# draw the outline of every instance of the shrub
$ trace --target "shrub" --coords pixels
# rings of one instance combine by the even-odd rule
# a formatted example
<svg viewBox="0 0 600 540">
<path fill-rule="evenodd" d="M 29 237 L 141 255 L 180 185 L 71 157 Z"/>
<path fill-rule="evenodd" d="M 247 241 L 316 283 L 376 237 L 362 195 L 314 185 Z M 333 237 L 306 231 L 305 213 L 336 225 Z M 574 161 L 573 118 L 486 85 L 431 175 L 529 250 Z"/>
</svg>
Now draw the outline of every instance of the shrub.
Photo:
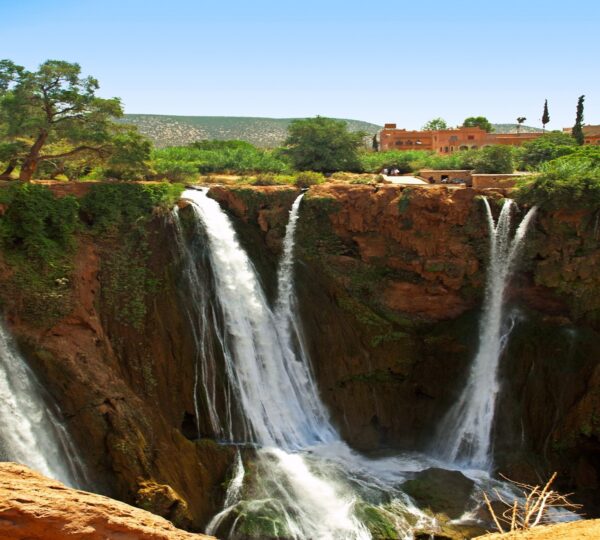
<svg viewBox="0 0 600 540">
<path fill-rule="evenodd" d="M 524 144 L 517 152 L 520 167 L 527 170 L 535 170 L 543 163 L 572 153 L 577 150 L 577 145 L 573 137 L 568 134 L 560 132 L 551 132 Z"/>
<path fill-rule="evenodd" d="M 304 188 L 323 183 L 326 180 L 323 174 L 316 172 L 309 171 L 305 171 L 297 174 L 294 183 L 296 187 Z"/>
<path fill-rule="evenodd" d="M 20 184 L 10 188 L 8 192 L 4 194 L 4 199 L 8 204 L 8 208 L 0 223 L 0 232 L 4 245 L 10 249 L 23 252 L 28 259 L 36 261 L 45 265 L 51 265 L 72 245 L 74 233 L 78 223 L 78 211 L 79 205 L 77 199 L 71 196 L 57 198 L 47 187 L 34 184 Z"/>
<path fill-rule="evenodd" d="M 588 208 L 597 209 L 600 205 L 600 166 L 598 162 L 588 158 L 575 154 L 557 159 L 544 164 L 540 168 L 540 173 L 532 179 L 521 181 L 515 197 L 521 202 L 542 206 L 550 209 L 567 208 Z"/>
<path fill-rule="evenodd" d="M 166 183 L 138 184 L 119 183 L 117 184 L 94 184 L 81 202 L 81 210 L 87 221 L 97 231 L 103 231 L 114 230 L 123 225 L 149 219 L 155 208 L 171 209 L 179 198 L 183 189 L 183 185 Z"/>
<path fill-rule="evenodd" d="M 152 163 L 158 174 L 170 179 L 181 180 L 197 174 L 222 173 L 242 174 L 253 173 L 281 173 L 289 170 L 289 165 L 280 155 L 277 151 L 259 149 L 249 143 L 241 141 L 200 141 L 189 146 L 158 149 L 153 152 Z"/>
<path fill-rule="evenodd" d="M 479 173 L 500 174 L 512 173 L 514 170 L 513 147 L 508 146 L 495 145 L 482 148 L 479 152 L 475 159 L 475 172 Z"/>
</svg>

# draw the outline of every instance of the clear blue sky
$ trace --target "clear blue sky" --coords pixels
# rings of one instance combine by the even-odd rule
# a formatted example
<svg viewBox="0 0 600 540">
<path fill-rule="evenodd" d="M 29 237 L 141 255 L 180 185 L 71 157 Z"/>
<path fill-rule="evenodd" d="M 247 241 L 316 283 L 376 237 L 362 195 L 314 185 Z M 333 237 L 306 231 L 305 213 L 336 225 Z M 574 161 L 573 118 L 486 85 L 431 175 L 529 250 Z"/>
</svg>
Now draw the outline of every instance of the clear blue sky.
<svg viewBox="0 0 600 540">
<path fill-rule="evenodd" d="M 471 115 L 484 115 L 494 122 L 513 122 L 517 116 L 526 116 L 528 125 L 539 126 L 544 98 L 549 100 L 552 130 L 573 125 L 577 96 L 586 94 L 585 122 L 600 124 L 600 0 L 525 0 L 387 0 L 373 1 L 339 0 L 0 0 L 1 40 L 0 55 L 32 69 L 48 58 L 79 62 L 85 72 L 99 78 L 102 96 L 120 96 L 129 113 L 288 117 L 321 115 L 360 119 L 380 123 L 390 121 L 415 129 L 432 117 L 442 116 L 452 125 Z"/>
</svg>

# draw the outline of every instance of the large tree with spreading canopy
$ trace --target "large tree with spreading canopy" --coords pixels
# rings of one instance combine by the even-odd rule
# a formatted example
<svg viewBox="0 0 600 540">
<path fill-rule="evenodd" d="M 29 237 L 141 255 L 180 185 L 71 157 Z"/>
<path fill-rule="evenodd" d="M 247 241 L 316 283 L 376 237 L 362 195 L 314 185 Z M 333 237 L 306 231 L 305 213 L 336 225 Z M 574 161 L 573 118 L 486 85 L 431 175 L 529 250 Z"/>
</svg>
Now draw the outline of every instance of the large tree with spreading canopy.
<svg viewBox="0 0 600 540">
<path fill-rule="evenodd" d="M 114 120 L 124 114 L 119 98 L 104 99 L 95 95 L 100 85 L 94 77 L 82 77 L 79 64 L 55 60 L 49 60 L 42 64 L 37 71 L 29 71 L 9 60 L 0 60 L 0 159 L 4 164 L 4 171 L 0 171 L 0 177 L 8 177 L 16 168 L 20 168 L 20 180 L 29 181 L 43 162 L 63 162 L 70 159 L 95 158 L 105 159 L 113 155 L 119 145 L 117 137 L 130 128 L 115 124 Z"/>
</svg>

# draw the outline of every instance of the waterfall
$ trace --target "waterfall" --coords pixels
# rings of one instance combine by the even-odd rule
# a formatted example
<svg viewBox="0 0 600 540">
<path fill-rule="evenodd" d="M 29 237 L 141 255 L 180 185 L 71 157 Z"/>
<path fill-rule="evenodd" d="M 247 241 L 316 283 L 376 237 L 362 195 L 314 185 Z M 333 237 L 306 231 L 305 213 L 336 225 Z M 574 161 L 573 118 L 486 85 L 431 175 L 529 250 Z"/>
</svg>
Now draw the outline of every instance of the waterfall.
<svg viewBox="0 0 600 540">
<path fill-rule="evenodd" d="M 317 443 L 335 440 L 337 436 L 329 421 L 328 414 L 317 395 L 308 361 L 295 353 L 293 339 L 283 330 L 289 323 L 289 310 L 294 301 L 290 290 L 279 295 L 281 308 L 276 315 L 269 306 L 251 261 L 240 245 L 231 222 L 218 203 L 207 196 L 205 191 L 187 189 L 182 196 L 190 202 L 196 217 L 203 225 L 209 249 L 209 257 L 220 315 L 213 320 L 222 319 L 224 328 L 220 334 L 227 378 L 252 435 L 252 441 L 262 446 L 271 446 L 290 450 L 303 448 Z M 287 254 L 283 259 L 280 271 L 280 280 L 291 279 L 293 240 L 286 238 Z M 293 236 L 294 224 L 288 227 L 289 236 Z"/>
<path fill-rule="evenodd" d="M 485 296 L 479 331 L 479 348 L 472 364 L 466 385 L 459 399 L 446 415 L 441 424 L 437 438 L 439 450 L 444 459 L 471 467 L 486 469 L 491 466 L 491 439 L 495 410 L 496 400 L 500 387 L 498 375 L 498 364 L 514 322 L 507 319 L 504 308 L 506 289 L 515 267 L 518 256 L 529 225 L 536 211 L 535 207 L 528 211 L 511 239 L 511 229 L 512 217 L 516 204 L 510 199 L 506 199 L 496 224 L 489 203 L 484 199 L 488 222 L 490 243 Z"/>
<path fill-rule="evenodd" d="M 0 457 L 4 460 L 14 461 L 30 467 L 44 475 L 54 478 L 70 486 L 83 488 L 89 483 L 85 476 L 85 472 L 66 429 L 51 405 L 51 401 L 18 351 L 3 324 L 0 324 Z"/>
</svg>

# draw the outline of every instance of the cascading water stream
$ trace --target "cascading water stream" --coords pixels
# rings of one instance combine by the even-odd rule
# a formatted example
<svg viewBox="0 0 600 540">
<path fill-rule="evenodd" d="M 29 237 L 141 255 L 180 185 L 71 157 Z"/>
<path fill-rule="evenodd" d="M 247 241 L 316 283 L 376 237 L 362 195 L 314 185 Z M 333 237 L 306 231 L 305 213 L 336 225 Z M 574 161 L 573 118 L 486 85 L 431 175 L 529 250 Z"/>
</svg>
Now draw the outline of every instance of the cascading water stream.
<svg viewBox="0 0 600 540">
<path fill-rule="evenodd" d="M 66 429 L 50 406 L 50 400 L 17 350 L 4 325 L 0 323 L 0 455 L 2 459 L 18 462 L 70 486 L 82 488 L 89 486 L 84 469 Z"/>
<path fill-rule="evenodd" d="M 518 256 L 529 225 L 535 214 L 535 207 L 528 211 L 511 239 L 511 221 L 516 205 L 512 200 L 506 199 L 496 225 L 488 200 L 484 199 L 489 228 L 490 249 L 483 314 L 480 321 L 480 338 L 478 351 L 471 367 L 466 385 L 459 399 L 444 417 L 436 438 L 438 453 L 447 461 L 477 468 L 486 469 L 491 466 L 491 439 L 496 400 L 500 387 L 498 372 L 499 361 L 514 323 L 507 320 L 504 308 L 506 291 L 510 278 L 514 271 Z"/>
<path fill-rule="evenodd" d="M 258 488 L 268 495 L 262 500 L 245 502 L 246 511 L 268 508 L 278 512 L 285 524 L 287 533 L 294 538 L 351 539 L 362 540 L 370 537 L 365 527 L 353 516 L 355 498 L 345 486 L 312 472 L 302 455 L 290 452 L 339 441 L 338 434 L 331 425 L 325 408 L 318 396 L 308 360 L 305 356 L 302 334 L 292 313 L 295 302 L 292 286 L 294 233 L 302 196 L 297 198 L 292 208 L 284 242 L 284 252 L 278 275 L 279 293 L 275 314 L 269 307 L 252 264 L 241 247 L 229 218 L 216 201 L 208 198 L 205 190 L 187 190 L 182 197 L 190 202 L 195 216 L 203 225 L 208 245 L 215 290 L 224 328 L 220 333 L 227 378 L 252 435 L 251 442 L 258 443 L 258 465 L 262 472 Z M 213 519 L 208 530 L 214 533 L 238 502 L 240 487 L 235 481 L 235 488 L 230 487 L 227 498 L 231 505 Z M 190 258 L 186 256 L 187 272 L 196 272 L 195 265 L 189 266 Z M 200 283 L 200 278 L 188 279 L 189 283 Z M 229 530 L 232 537 L 237 520 Z M 244 470 L 238 463 L 237 472 Z"/>
<path fill-rule="evenodd" d="M 225 328 L 222 334 L 226 373 L 253 436 L 251 442 L 286 449 L 299 449 L 321 442 L 333 441 L 338 437 L 330 424 L 326 410 L 316 395 L 308 363 L 295 356 L 289 336 L 280 334 L 279 328 L 289 317 L 285 307 L 277 319 L 269 307 L 252 264 L 239 244 L 232 224 L 217 202 L 207 197 L 203 190 L 187 190 L 182 197 L 192 202 L 193 211 L 204 227 L 209 247 L 209 257 L 213 272 L 216 295 Z M 291 273 L 291 263 L 282 272 Z M 285 306 L 291 302 L 288 295 Z"/>
</svg>

